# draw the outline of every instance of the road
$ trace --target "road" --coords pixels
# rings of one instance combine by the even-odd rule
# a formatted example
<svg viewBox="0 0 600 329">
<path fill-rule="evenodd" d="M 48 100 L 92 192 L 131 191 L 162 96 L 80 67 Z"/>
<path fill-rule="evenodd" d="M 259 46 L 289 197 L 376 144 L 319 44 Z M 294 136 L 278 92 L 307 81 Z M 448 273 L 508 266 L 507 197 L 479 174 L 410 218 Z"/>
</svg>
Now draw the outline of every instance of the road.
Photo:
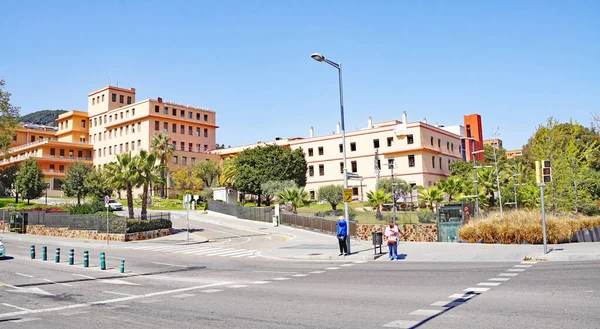
<svg viewBox="0 0 600 329">
<path fill-rule="evenodd" d="M 512 327 L 533 328 L 597 328 L 600 321 L 597 308 L 600 303 L 599 262 L 566 263 L 556 262 L 455 262 L 350 261 L 283 261 L 260 257 L 260 249 L 285 242 L 286 238 L 206 223 L 194 223 L 203 235 L 216 242 L 197 244 L 184 244 L 176 239 L 123 244 L 113 243 L 109 248 L 99 243 L 76 245 L 75 265 L 68 265 L 68 242 L 48 243 L 48 261 L 41 261 L 41 245 L 36 241 L 36 259 L 29 259 L 30 241 L 8 236 L 3 240 L 12 258 L 0 261 L 0 322 L 3 328 L 221 328 L 500 328 Z M 98 254 L 106 251 L 108 269 L 102 272 L 98 267 Z M 83 268 L 81 254 L 84 248 L 90 251 L 90 268 Z M 54 249 L 61 247 L 61 263 L 54 263 Z M 126 259 L 126 274 L 119 274 L 120 259 Z"/>
</svg>

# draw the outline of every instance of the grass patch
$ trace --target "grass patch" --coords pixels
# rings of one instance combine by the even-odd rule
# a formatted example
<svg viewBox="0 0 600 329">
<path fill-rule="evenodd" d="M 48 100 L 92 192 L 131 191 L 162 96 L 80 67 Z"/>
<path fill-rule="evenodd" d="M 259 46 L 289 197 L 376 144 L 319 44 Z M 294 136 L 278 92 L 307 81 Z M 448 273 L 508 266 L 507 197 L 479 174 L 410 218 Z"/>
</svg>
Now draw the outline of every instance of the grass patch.
<svg viewBox="0 0 600 329">
<path fill-rule="evenodd" d="M 381 211 L 382 219 L 376 219 L 376 211 L 364 211 L 364 203 L 358 202 L 353 202 L 349 204 L 350 209 L 354 210 L 355 215 L 354 220 L 362 224 L 386 224 L 388 220 L 391 220 L 393 215 L 391 211 Z M 398 211 L 396 214 L 396 222 L 399 224 L 414 224 L 428 221 L 419 216 L 418 212 L 408 212 Z M 308 205 L 297 209 L 298 215 L 311 216 L 315 216 L 315 213 L 329 211 L 331 210 L 331 206 L 327 204 L 312 203 Z M 337 206 L 337 210 L 344 210 L 344 204 L 342 203 Z"/>
<path fill-rule="evenodd" d="M 487 218 L 475 220 L 470 223 L 463 226 L 459 232 L 460 239 L 473 243 L 479 242 L 488 243 L 516 244 L 524 242 L 536 244 L 543 243 L 543 235 L 541 221 L 541 213 L 533 211 L 513 211 L 509 212 L 505 212 L 502 218 L 498 213 L 492 214 Z M 576 232 L 583 229 L 592 229 L 600 226 L 600 217 L 579 217 L 557 216 L 547 214 L 546 218 L 547 224 L 547 242 L 553 244 L 560 243 L 569 241 Z"/>
</svg>

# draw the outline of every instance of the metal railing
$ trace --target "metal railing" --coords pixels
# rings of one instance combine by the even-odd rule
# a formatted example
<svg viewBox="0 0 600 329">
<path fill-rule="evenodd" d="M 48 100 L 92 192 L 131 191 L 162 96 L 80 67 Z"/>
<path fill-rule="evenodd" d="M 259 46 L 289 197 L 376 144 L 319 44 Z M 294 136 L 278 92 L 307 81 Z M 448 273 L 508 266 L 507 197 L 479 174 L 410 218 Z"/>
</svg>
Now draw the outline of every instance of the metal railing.
<svg viewBox="0 0 600 329">
<path fill-rule="evenodd" d="M 239 206 L 235 205 L 231 205 L 221 202 L 209 200 L 208 203 L 208 208 L 209 210 L 237 217 L 243 219 L 265 222 L 272 222 L 272 218 L 275 212 L 270 208 L 246 207 Z"/>
</svg>

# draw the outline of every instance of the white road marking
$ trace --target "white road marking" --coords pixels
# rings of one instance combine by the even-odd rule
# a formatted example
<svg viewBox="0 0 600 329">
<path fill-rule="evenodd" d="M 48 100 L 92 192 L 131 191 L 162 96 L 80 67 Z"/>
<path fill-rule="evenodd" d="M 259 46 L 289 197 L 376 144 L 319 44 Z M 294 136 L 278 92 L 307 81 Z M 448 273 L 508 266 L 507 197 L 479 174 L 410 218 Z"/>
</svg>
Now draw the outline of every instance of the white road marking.
<svg viewBox="0 0 600 329">
<path fill-rule="evenodd" d="M 241 285 L 235 285 L 229 286 L 226 288 L 241 288 L 248 287 L 248 285 L 244 285 L 240 284 Z"/>
<path fill-rule="evenodd" d="M 469 288 L 463 290 L 466 292 L 485 292 L 491 289 L 489 288 L 473 287 Z"/>
<path fill-rule="evenodd" d="M 461 301 L 439 301 L 432 304 L 430 305 L 433 306 L 438 306 L 451 308 L 449 307 L 455 307 L 464 303 Z"/>
<path fill-rule="evenodd" d="M 134 285 L 139 286 L 140 284 L 128 282 L 123 280 L 115 279 L 106 279 L 104 280 L 99 280 L 99 282 L 112 284 L 127 285 Z"/>
<path fill-rule="evenodd" d="M 215 256 L 223 254 L 229 253 L 233 251 L 236 251 L 234 250 L 222 250 L 220 251 L 207 253 L 203 255 L 210 256 Z"/>
<path fill-rule="evenodd" d="M 407 329 L 412 328 L 421 322 L 419 321 L 413 321 L 401 320 L 397 320 L 395 321 L 394 321 L 384 325 L 383 327 L 399 328 L 403 329 Z"/>
<path fill-rule="evenodd" d="M 107 291 L 101 291 L 104 293 L 119 295 L 124 296 L 136 296 L 132 294 L 123 293 L 119 292 Z"/>
<path fill-rule="evenodd" d="M 271 282 L 269 281 L 256 281 L 251 283 L 255 284 L 266 284 Z"/>
<path fill-rule="evenodd" d="M 253 271 L 251 272 L 258 273 L 274 273 L 291 274 L 296 274 L 297 272 L 280 271 Z"/>
<path fill-rule="evenodd" d="M 442 310 L 432 310 L 424 309 L 420 309 L 410 313 L 409 314 L 409 315 L 413 315 L 428 316 L 433 316 L 438 314 L 442 312 Z"/>
<path fill-rule="evenodd" d="M 153 264 L 162 265 L 176 267 L 187 268 L 187 266 L 181 265 L 171 264 L 167 263 L 153 262 L 151 263 Z"/>
<path fill-rule="evenodd" d="M 72 275 L 81 277 L 90 279 L 94 279 L 95 280 L 96 278 L 90 276 L 79 274 L 72 274 Z"/>
<path fill-rule="evenodd" d="M 429 306 L 444 306 L 452 302 L 448 301 L 439 301 L 434 303 L 433 303 Z"/>
<path fill-rule="evenodd" d="M 500 281 L 504 282 L 510 280 L 510 278 L 491 278 L 487 280 L 490 281 Z"/>
<path fill-rule="evenodd" d="M 249 256 L 249 258 L 256 253 L 255 252 L 255 251 L 251 252 L 248 252 L 244 253 L 234 256 L 231 257 L 233 258 L 245 257 Z"/>
<path fill-rule="evenodd" d="M 26 274 L 18 273 L 14 273 L 17 275 L 30 278 L 34 278 L 34 276 Z"/>
<path fill-rule="evenodd" d="M 190 251 L 186 251 L 182 253 L 184 254 L 191 254 L 197 252 L 209 250 L 213 249 L 213 247 L 203 247 L 201 248 L 197 248 Z"/>
<path fill-rule="evenodd" d="M 255 258 L 258 256 L 254 255 L 252 256 L 247 257 L 249 258 Z"/>
<path fill-rule="evenodd" d="M 207 290 L 203 290 L 199 292 L 208 293 L 213 293 L 223 291 L 219 289 L 209 289 Z"/>
<path fill-rule="evenodd" d="M 31 314 L 35 314 L 46 313 L 78 308 L 89 307 L 95 305 L 102 305 L 118 303 L 120 302 L 145 298 L 171 294 L 202 289 L 223 285 L 229 284 L 232 282 L 219 282 L 200 286 L 196 286 L 171 290 L 162 291 L 127 297 L 118 298 L 87 303 L 73 304 L 57 307 L 24 311 L 5 313 L 0 314 L 0 319 Z"/>
<path fill-rule="evenodd" d="M 170 251 L 173 253 L 183 253 L 190 252 L 190 253 L 195 251 L 199 251 L 200 247 L 199 249 L 198 246 L 193 246 L 195 247 L 190 247 L 182 249 L 181 249 L 174 251 Z M 204 249 L 203 247 L 202 249 Z"/>
<path fill-rule="evenodd" d="M 69 316 L 78 315 L 88 313 L 88 311 L 76 311 L 74 312 L 70 312 L 58 313 L 62 315 Z"/>
<path fill-rule="evenodd" d="M 54 284 L 58 284 L 70 287 L 72 287 L 72 285 L 64 283 L 58 283 L 54 281 L 47 279 L 43 279 L 43 280 Z"/>
<path fill-rule="evenodd" d="M 319 274 L 327 272 L 325 271 L 313 271 L 309 273 L 315 274 Z"/>
<path fill-rule="evenodd" d="M 525 261 L 521 262 L 521 264 L 536 264 L 539 262 L 535 261 Z"/>
<path fill-rule="evenodd" d="M 17 306 L 6 303 L 0 303 L 5 306 L 10 307 L 23 311 L 30 311 L 30 309 L 24 308 Z"/>
<path fill-rule="evenodd" d="M 149 304 L 151 303 L 162 302 L 162 300 L 158 299 L 151 299 L 149 300 L 141 300 L 137 302 L 142 303 Z"/>
<path fill-rule="evenodd" d="M 223 251 L 232 249 L 234 248 L 212 248 L 214 249 L 204 251 L 196 252 L 192 253 L 195 255 L 201 255 L 218 251 Z"/>
<path fill-rule="evenodd" d="M 460 299 L 469 299 L 477 295 L 475 294 L 454 294 L 450 296 L 447 298 Z"/>
<path fill-rule="evenodd" d="M 479 286 L 498 286 L 502 283 L 500 282 L 482 282 L 477 285 Z"/>
<path fill-rule="evenodd" d="M 516 265 L 513 267 L 518 268 L 529 268 L 533 266 L 534 265 Z"/>
<path fill-rule="evenodd" d="M 352 263 L 356 264 L 360 264 L 367 263 L 367 261 L 355 261 Z"/>
<path fill-rule="evenodd" d="M 520 269 L 516 268 L 518 269 L 509 269 L 506 271 L 511 272 L 523 272 L 526 270 L 524 269 Z"/>
<path fill-rule="evenodd" d="M 195 294 L 192 294 L 186 293 L 184 294 L 180 294 L 172 296 L 170 297 L 177 298 L 183 298 L 195 296 Z"/>
<path fill-rule="evenodd" d="M 309 275 L 307 274 L 296 274 L 291 276 L 295 277 L 305 277 Z"/>
<path fill-rule="evenodd" d="M 501 273 L 497 276 L 508 276 L 513 277 L 518 275 L 518 273 Z"/>
<path fill-rule="evenodd" d="M 289 280 L 290 278 L 283 277 L 280 277 L 276 278 L 272 279 L 272 280 L 279 281 Z"/>
<path fill-rule="evenodd" d="M 253 253 L 257 251 L 255 250 L 249 250 L 244 252 L 240 252 L 234 251 L 236 252 L 231 252 L 219 255 L 221 257 L 230 256 L 241 253 L 244 254 L 251 252 Z"/>
<path fill-rule="evenodd" d="M 339 266 L 347 267 L 350 267 L 356 265 L 354 264 L 343 264 Z"/>
<path fill-rule="evenodd" d="M 341 268 L 338 267 L 328 267 L 330 268 L 326 268 L 326 270 L 337 270 Z"/>
</svg>

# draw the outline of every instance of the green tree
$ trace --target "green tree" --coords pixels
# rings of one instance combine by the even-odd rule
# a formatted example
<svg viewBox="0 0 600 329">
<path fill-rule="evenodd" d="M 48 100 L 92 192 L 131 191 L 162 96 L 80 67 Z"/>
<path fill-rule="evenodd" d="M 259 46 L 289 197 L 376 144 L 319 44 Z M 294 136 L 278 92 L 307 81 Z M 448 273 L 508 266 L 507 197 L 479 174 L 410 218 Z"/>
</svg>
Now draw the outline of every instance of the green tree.
<svg viewBox="0 0 600 329">
<path fill-rule="evenodd" d="M 459 161 L 452 162 L 450 166 L 451 174 L 451 176 L 463 178 L 461 179 L 472 179 L 473 177 L 473 164 L 472 162 L 468 162 L 461 160 L 457 160 Z"/>
<path fill-rule="evenodd" d="M 308 200 L 308 193 L 302 188 L 292 187 L 294 188 L 289 188 L 279 192 L 276 196 L 277 201 L 282 204 L 291 204 L 293 213 L 297 213 L 297 208 L 305 205 Z"/>
<path fill-rule="evenodd" d="M 286 146 L 268 145 L 247 149 L 239 153 L 237 157 L 236 180 L 236 186 L 241 192 L 258 195 L 260 204 L 260 197 L 263 193 L 261 186 L 264 182 L 271 181 L 276 181 L 293 180 L 297 186 L 302 187 L 306 185 L 306 180 L 307 166 L 304 153 L 302 149 L 298 148 L 294 150 Z"/>
<path fill-rule="evenodd" d="M 172 156 L 175 148 L 172 143 L 172 141 L 168 134 L 164 133 L 160 133 L 154 135 L 151 140 L 150 145 L 150 149 L 154 152 L 156 152 L 159 159 L 160 159 L 161 171 L 160 175 L 161 175 L 163 183 L 160 183 L 161 198 L 167 197 L 166 187 L 167 175 L 167 163 Z"/>
<path fill-rule="evenodd" d="M 21 167 L 17 176 L 15 184 L 18 194 L 19 192 L 25 200 L 26 198 L 29 205 L 31 199 L 35 199 L 42 196 L 46 187 L 46 183 L 44 181 L 44 175 L 42 171 L 39 167 L 36 160 L 32 158 L 29 158 L 22 162 Z"/>
<path fill-rule="evenodd" d="M 201 190 L 204 184 L 201 179 L 197 178 L 189 167 L 185 166 L 180 166 L 171 172 L 170 177 L 173 183 L 173 187 L 175 190 L 179 190 L 183 191 L 187 190 L 192 191 L 197 191 Z"/>
<path fill-rule="evenodd" d="M 384 204 L 392 202 L 392 198 L 391 193 L 387 193 L 383 190 L 378 190 L 374 191 L 367 191 L 367 197 L 368 201 L 367 202 L 368 205 L 376 208 L 376 219 L 382 219 L 381 212 L 381 208 Z"/>
<path fill-rule="evenodd" d="M 89 192 L 89 190 L 85 184 L 85 181 L 87 177 L 92 170 L 91 166 L 88 165 L 82 162 L 77 161 L 68 165 L 65 171 L 65 175 L 66 177 L 62 184 L 62 188 L 66 195 L 70 197 L 77 196 L 77 206 L 81 206 L 81 199 L 85 197 Z"/>
<path fill-rule="evenodd" d="M 213 187 L 213 185 L 217 179 L 220 173 L 220 168 L 215 160 L 211 160 L 207 161 L 201 161 L 197 163 L 194 167 L 193 171 L 195 176 L 204 182 L 204 187 Z"/>
<path fill-rule="evenodd" d="M 448 199 L 448 201 L 452 201 L 462 194 L 464 190 L 464 186 L 463 182 L 460 177 L 452 176 L 447 179 L 439 181 L 437 185 L 438 189 L 445 194 Z"/>
<path fill-rule="evenodd" d="M 268 203 L 271 198 L 276 196 L 280 192 L 286 189 L 293 188 L 298 188 L 295 182 L 291 180 L 284 181 L 268 181 L 262 184 L 261 188 Z"/>
<path fill-rule="evenodd" d="M 332 185 L 329 185 L 320 186 L 317 191 L 317 200 L 321 202 L 326 202 L 330 204 L 332 208 L 332 210 L 336 210 L 338 204 L 343 203 L 343 198 L 344 190 L 343 185 L 330 184 Z"/>
<path fill-rule="evenodd" d="M 221 168 L 221 175 L 219 176 L 220 182 L 223 186 L 229 186 L 234 187 L 236 186 L 237 164 L 237 156 L 233 156 L 227 158 L 222 161 Z"/>
<path fill-rule="evenodd" d="M 0 152 L 6 152 L 9 148 L 14 136 L 15 136 L 19 125 L 18 121 L 19 115 L 19 107 L 11 105 L 10 100 L 11 94 L 3 90 L 5 85 L 5 81 L 0 79 Z"/>
<path fill-rule="evenodd" d="M 106 170 L 93 168 L 90 172 L 86 177 L 84 181 L 84 184 L 86 188 L 95 200 L 102 200 L 106 196 L 110 197 L 113 193 L 113 188 L 110 183 L 110 179 Z"/>
<path fill-rule="evenodd" d="M 1 169 L 0 172 L 0 195 L 6 196 L 10 195 L 10 193 L 14 184 L 19 171 L 19 165 L 15 163 L 15 165 Z"/>
<path fill-rule="evenodd" d="M 133 159 L 130 166 L 134 172 L 132 176 L 132 182 L 135 187 L 142 187 L 142 198 L 141 219 L 147 219 L 147 211 L 149 192 L 149 188 L 151 184 L 159 184 L 163 183 L 160 173 L 162 172 L 162 165 L 157 164 L 158 158 L 158 153 L 150 152 L 142 149 Z"/>
<path fill-rule="evenodd" d="M 443 193 L 437 188 L 436 187 L 432 187 L 430 188 L 426 188 L 419 191 L 419 197 L 420 201 L 426 204 L 429 209 L 433 212 L 434 210 L 434 205 L 444 201 Z"/>
<path fill-rule="evenodd" d="M 131 153 L 123 153 L 117 155 L 115 162 L 111 162 L 106 166 L 106 170 L 109 176 L 110 185 L 117 190 L 126 190 L 126 194 L 128 209 L 128 214 L 129 218 L 134 218 L 133 195 L 133 188 L 136 183 L 137 167 L 136 169 Z"/>
</svg>

